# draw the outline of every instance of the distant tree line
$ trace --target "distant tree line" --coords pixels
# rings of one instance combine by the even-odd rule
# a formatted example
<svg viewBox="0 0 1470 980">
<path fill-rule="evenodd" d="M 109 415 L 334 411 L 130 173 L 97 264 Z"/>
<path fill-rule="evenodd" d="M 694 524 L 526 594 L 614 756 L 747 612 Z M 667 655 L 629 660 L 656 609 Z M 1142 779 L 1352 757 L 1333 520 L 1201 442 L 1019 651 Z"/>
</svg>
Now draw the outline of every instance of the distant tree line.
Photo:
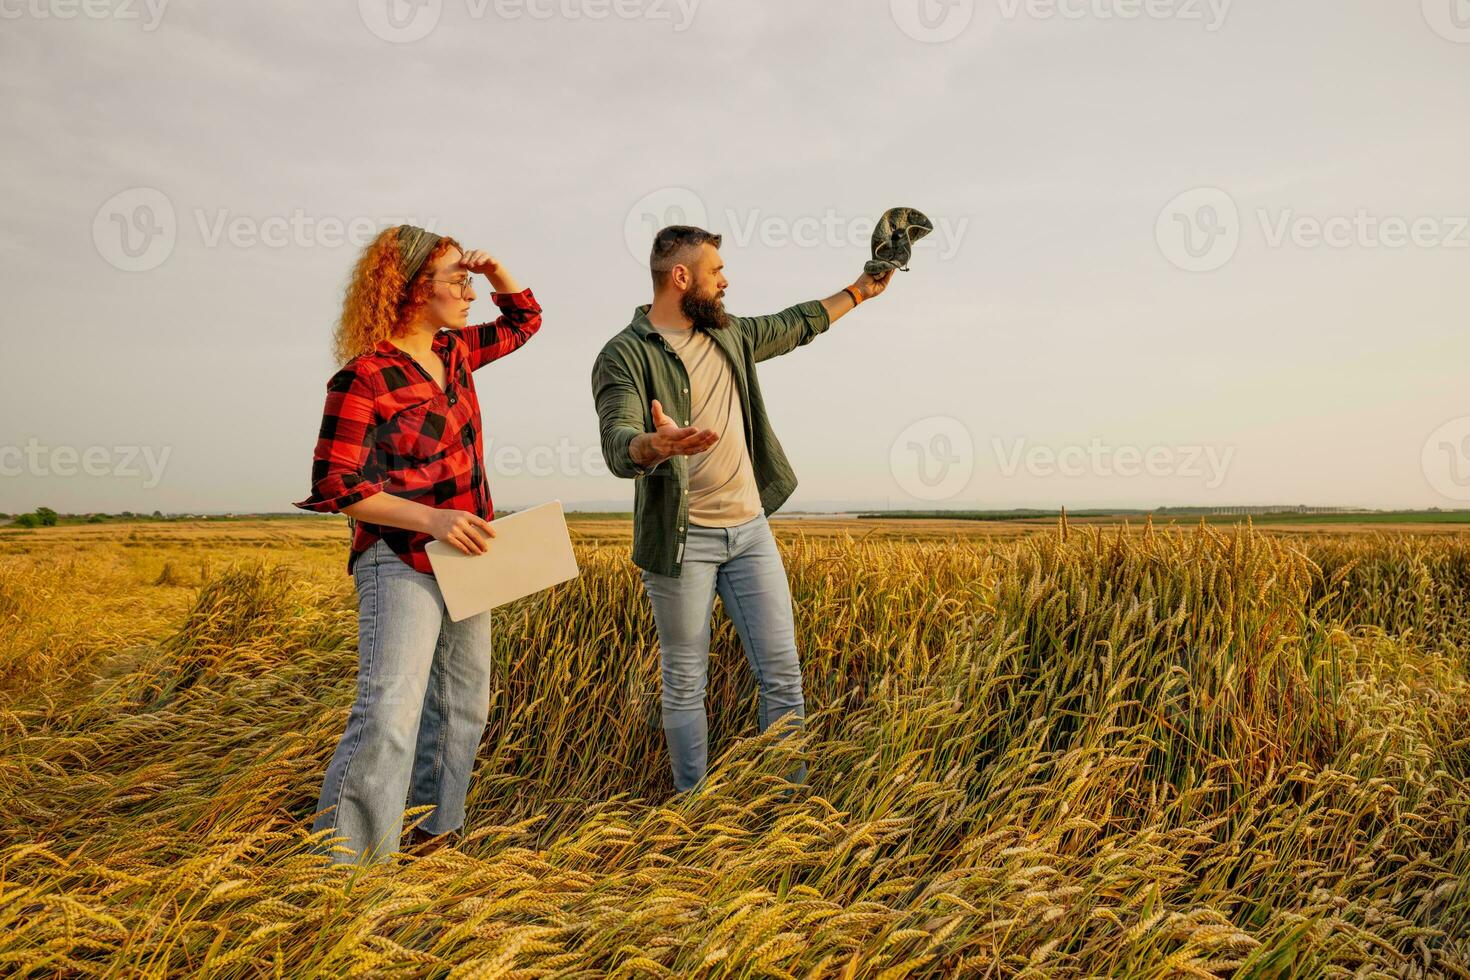
<svg viewBox="0 0 1470 980">
<path fill-rule="evenodd" d="M 35 511 L 16 515 L 14 519 L 14 526 L 27 528 L 56 526 L 58 522 L 58 513 L 52 509 L 47 507 L 38 507 Z"/>
<path fill-rule="evenodd" d="M 24 528 L 55 527 L 59 524 L 98 524 L 120 521 L 231 520 L 243 515 L 165 514 L 158 509 L 151 513 L 127 511 L 112 513 L 93 512 L 60 514 L 50 507 L 37 507 L 33 512 L 17 514 L 0 513 L 0 522 L 11 520 L 9 527 Z"/>
</svg>

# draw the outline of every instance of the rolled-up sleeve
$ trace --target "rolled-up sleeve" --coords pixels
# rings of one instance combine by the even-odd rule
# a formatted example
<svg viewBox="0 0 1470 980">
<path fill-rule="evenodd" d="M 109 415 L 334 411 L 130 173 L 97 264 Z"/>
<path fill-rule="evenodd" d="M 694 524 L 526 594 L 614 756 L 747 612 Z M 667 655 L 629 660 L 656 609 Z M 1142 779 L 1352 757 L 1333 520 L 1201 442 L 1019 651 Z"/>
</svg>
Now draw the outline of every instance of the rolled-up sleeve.
<svg viewBox="0 0 1470 980">
<path fill-rule="evenodd" d="M 492 322 L 469 326 L 457 331 L 466 344 L 470 370 L 474 370 L 515 350 L 532 337 L 541 328 L 542 310 L 529 287 L 515 293 L 492 293 L 492 299 L 502 315 Z"/>
<path fill-rule="evenodd" d="M 321 425 L 312 463 L 312 484 L 310 497 L 292 504 L 296 507 L 322 513 L 335 513 L 383 490 L 386 481 L 373 465 L 373 451 L 377 424 L 374 393 L 370 381 L 350 368 L 343 368 L 329 380 Z"/>
<path fill-rule="evenodd" d="M 591 380 L 595 406 L 598 414 L 601 449 L 605 461 L 613 475 L 623 478 L 639 478 L 658 468 L 637 465 L 629 455 L 629 445 L 635 437 L 645 431 L 644 393 L 624 361 L 614 353 L 603 350 L 594 363 Z"/>
<path fill-rule="evenodd" d="M 775 314 L 760 316 L 734 318 L 752 348 L 754 360 L 758 362 L 790 352 L 799 346 L 805 345 L 829 328 L 831 321 L 824 305 L 817 299 L 792 306 Z"/>
</svg>

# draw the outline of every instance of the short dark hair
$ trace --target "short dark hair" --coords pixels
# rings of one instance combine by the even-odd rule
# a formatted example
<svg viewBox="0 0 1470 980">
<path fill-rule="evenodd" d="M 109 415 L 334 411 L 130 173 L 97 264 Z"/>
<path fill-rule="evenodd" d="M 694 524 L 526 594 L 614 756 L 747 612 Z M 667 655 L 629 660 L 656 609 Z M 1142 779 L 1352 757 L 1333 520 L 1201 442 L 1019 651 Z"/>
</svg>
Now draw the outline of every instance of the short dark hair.
<svg viewBox="0 0 1470 980">
<path fill-rule="evenodd" d="M 655 235 L 651 249 L 650 266 L 655 287 L 663 286 L 675 266 L 691 262 L 695 252 L 708 242 L 718 249 L 722 241 L 722 236 L 694 226 L 684 225 L 671 225 L 663 228 Z"/>
</svg>

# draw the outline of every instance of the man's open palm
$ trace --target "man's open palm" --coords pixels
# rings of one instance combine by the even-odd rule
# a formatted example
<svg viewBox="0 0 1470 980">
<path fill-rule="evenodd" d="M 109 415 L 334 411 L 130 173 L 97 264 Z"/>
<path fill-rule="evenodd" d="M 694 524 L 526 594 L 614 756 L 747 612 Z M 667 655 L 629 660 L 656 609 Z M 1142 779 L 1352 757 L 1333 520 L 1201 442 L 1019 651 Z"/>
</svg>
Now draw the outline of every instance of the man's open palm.
<svg viewBox="0 0 1470 980">
<path fill-rule="evenodd" d="M 659 401 L 655 398 L 651 403 L 653 421 L 655 429 L 651 443 L 662 459 L 677 455 L 693 455 L 705 451 L 714 445 L 719 438 L 719 434 L 709 429 L 700 430 L 692 426 L 682 427 L 673 419 L 665 414 Z"/>
</svg>

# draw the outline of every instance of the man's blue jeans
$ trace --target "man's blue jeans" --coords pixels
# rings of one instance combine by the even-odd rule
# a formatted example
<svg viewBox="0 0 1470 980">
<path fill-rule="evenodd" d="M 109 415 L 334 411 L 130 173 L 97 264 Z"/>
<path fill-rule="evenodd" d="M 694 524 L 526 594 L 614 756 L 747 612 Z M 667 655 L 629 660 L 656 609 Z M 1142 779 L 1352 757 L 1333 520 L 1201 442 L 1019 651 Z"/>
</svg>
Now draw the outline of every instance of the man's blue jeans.
<svg viewBox="0 0 1470 980">
<path fill-rule="evenodd" d="M 332 836 L 347 836 L 336 845 L 350 848 L 355 854 L 332 853 L 334 862 L 387 861 L 399 847 L 405 807 L 435 804 L 419 828 L 436 835 L 458 829 L 463 825 L 465 797 L 489 710 L 491 636 L 489 611 L 458 622 L 450 621 L 435 579 L 408 566 L 379 539 L 356 560 L 353 571 L 359 602 L 359 659 L 357 693 L 346 726 L 325 774 L 313 831 L 336 827 Z"/>
<path fill-rule="evenodd" d="M 737 631 L 759 687 L 758 713 L 761 732 L 790 713 L 787 723 L 795 728 L 804 724 L 805 710 L 788 579 L 765 514 L 730 528 L 689 525 L 680 576 L 668 576 L 642 570 L 643 582 L 652 604 L 660 645 L 662 684 L 662 721 L 677 791 L 693 789 L 705 777 L 707 762 L 707 719 L 705 703 L 714 598 L 718 592 Z M 788 778 L 793 783 L 805 783 L 806 767 L 803 762 Z"/>
</svg>

